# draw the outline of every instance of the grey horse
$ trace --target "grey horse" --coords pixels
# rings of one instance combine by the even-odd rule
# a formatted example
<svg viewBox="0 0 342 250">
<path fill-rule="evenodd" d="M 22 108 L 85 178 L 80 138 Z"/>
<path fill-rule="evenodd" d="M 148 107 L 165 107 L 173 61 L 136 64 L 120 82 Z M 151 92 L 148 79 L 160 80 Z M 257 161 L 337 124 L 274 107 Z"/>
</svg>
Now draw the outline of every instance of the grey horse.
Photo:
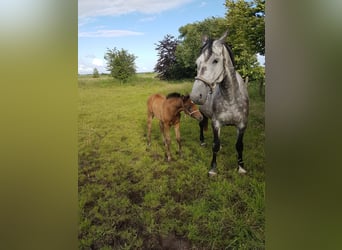
<svg viewBox="0 0 342 250">
<path fill-rule="evenodd" d="M 220 149 L 220 130 L 222 126 L 235 126 L 237 129 L 237 140 L 235 145 L 237 153 L 238 169 L 238 173 L 245 173 L 243 158 L 243 138 L 247 125 L 249 109 L 249 99 L 247 89 L 247 85 L 239 74 L 235 69 L 233 55 L 231 50 L 224 41 L 227 36 L 228 32 L 225 32 L 223 36 L 217 40 L 211 40 L 206 38 L 203 42 L 200 56 L 196 59 L 197 68 L 197 72 L 190 96 L 193 102 L 200 105 L 200 110 L 205 117 L 200 124 L 201 127 L 210 117 L 213 133 L 213 140 L 211 168 L 209 172 L 209 176 L 217 174 L 217 169 L 216 156 Z M 203 144 L 203 130 L 200 138 Z"/>
</svg>

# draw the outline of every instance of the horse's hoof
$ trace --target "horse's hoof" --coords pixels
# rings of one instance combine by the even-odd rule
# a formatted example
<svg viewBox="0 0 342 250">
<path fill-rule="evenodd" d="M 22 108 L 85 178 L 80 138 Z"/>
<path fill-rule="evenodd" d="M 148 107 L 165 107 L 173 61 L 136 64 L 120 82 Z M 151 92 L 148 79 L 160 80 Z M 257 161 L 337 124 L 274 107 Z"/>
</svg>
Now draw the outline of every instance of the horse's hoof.
<svg viewBox="0 0 342 250">
<path fill-rule="evenodd" d="M 212 177 L 217 175 L 217 173 L 216 169 L 211 169 L 208 173 L 209 177 Z"/>
<path fill-rule="evenodd" d="M 238 173 L 241 174 L 246 174 L 247 172 L 245 169 L 240 166 L 238 168 Z"/>
</svg>

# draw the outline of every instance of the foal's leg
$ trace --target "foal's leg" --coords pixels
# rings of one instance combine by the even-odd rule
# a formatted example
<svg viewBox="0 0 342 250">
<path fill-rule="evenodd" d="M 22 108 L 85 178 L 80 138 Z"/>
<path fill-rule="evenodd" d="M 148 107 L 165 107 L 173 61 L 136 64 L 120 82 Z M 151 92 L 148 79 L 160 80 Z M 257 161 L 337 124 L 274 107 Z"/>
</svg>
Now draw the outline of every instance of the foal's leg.
<svg viewBox="0 0 342 250">
<path fill-rule="evenodd" d="M 160 119 L 159 123 L 160 129 L 161 132 L 164 145 L 166 144 L 165 140 L 164 131 L 164 125 L 162 121 Z"/>
<path fill-rule="evenodd" d="M 178 152 L 181 157 L 182 153 L 181 143 L 180 128 L 180 123 L 178 123 L 174 125 L 176 139 L 178 144 L 178 150 L 179 148 Z"/>
<path fill-rule="evenodd" d="M 208 129 L 207 128 L 208 124 L 208 119 L 207 117 L 203 115 L 203 119 L 199 122 L 200 132 L 200 145 L 202 146 L 206 146 L 206 143 L 204 141 L 204 128 Z"/>
<path fill-rule="evenodd" d="M 213 176 L 217 174 L 217 167 L 216 158 L 218 151 L 219 153 L 220 147 L 220 138 L 219 140 L 220 132 L 220 126 L 214 126 L 214 122 L 212 125 L 213 131 L 214 141 L 213 139 L 212 155 L 211 168 L 208 174 L 210 175 L 208 176 Z"/>
<path fill-rule="evenodd" d="M 237 151 L 238 167 L 238 172 L 242 174 L 245 174 L 247 172 L 244 168 L 244 164 L 242 155 L 243 153 L 243 138 L 245 129 L 238 129 L 238 132 L 236 144 L 235 146 Z"/>
<path fill-rule="evenodd" d="M 153 115 L 154 114 L 148 111 L 147 124 L 148 131 L 147 132 L 147 138 L 148 146 L 152 145 L 151 144 L 151 130 Z"/>
<path fill-rule="evenodd" d="M 170 126 L 168 124 L 164 124 L 161 120 L 160 122 L 160 126 L 161 132 L 163 136 L 163 141 L 165 146 L 167 161 L 171 161 L 170 145 L 171 141 L 170 136 Z"/>
</svg>

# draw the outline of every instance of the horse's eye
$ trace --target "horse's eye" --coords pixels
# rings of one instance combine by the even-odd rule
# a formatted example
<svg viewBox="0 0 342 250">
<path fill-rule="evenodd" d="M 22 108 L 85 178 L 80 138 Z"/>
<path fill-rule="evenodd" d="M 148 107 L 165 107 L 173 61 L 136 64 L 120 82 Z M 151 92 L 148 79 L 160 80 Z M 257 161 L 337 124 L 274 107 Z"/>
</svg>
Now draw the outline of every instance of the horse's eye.
<svg viewBox="0 0 342 250">
<path fill-rule="evenodd" d="M 216 60 L 215 58 L 213 61 L 213 64 L 217 64 L 218 62 L 217 58 Z"/>
</svg>

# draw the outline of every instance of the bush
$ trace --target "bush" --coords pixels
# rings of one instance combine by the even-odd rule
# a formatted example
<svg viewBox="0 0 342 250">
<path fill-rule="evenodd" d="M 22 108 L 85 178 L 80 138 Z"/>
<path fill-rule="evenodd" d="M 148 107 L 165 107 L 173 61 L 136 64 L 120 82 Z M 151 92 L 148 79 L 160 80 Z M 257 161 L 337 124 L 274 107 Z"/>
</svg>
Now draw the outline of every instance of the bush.
<svg viewBox="0 0 342 250">
<path fill-rule="evenodd" d="M 127 81 L 129 77 L 133 76 L 136 72 L 135 65 L 135 60 L 137 57 L 132 54 L 129 54 L 128 51 L 124 50 L 125 49 L 118 50 L 115 48 L 111 50 L 109 49 L 108 48 L 104 58 L 107 62 L 107 70 L 110 71 L 112 77 L 117 79 L 121 82 L 125 82 Z"/>
<path fill-rule="evenodd" d="M 100 76 L 98 71 L 97 68 L 94 68 L 93 73 L 93 78 L 99 78 Z"/>
</svg>

